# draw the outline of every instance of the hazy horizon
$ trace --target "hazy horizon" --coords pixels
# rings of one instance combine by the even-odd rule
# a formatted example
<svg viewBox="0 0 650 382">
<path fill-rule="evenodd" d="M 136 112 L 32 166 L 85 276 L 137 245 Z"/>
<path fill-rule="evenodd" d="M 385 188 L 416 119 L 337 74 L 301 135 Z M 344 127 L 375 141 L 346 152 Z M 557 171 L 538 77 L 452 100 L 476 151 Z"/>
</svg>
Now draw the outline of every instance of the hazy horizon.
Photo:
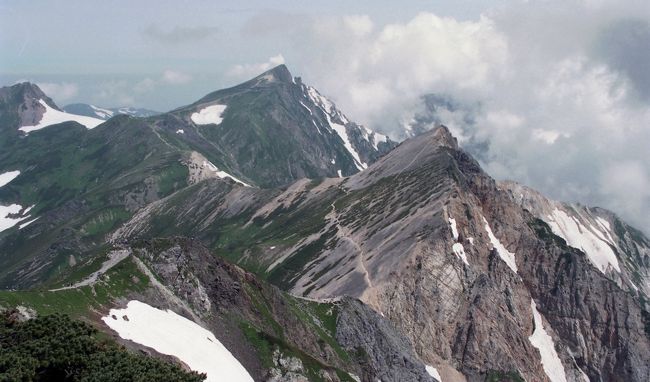
<svg viewBox="0 0 650 382">
<path fill-rule="evenodd" d="M 646 159 L 650 138 L 650 7 L 643 1 L 576 0 L 570 1 L 445 1 L 434 4 L 414 0 L 395 7 L 393 3 L 375 1 L 311 3 L 293 1 L 265 2 L 186 2 L 185 6 L 155 2 L 92 2 L 78 1 L 4 1 L 0 6 L 0 51 L 0 81 L 4 86 L 23 80 L 36 82 L 60 106 L 81 101 L 105 107 L 132 106 L 165 111 L 190 103 L 217 89 L 232 86 L 281 63 L 336 102 L 351 120 L 396 137 L 414 116 L 424 112 L 420 96 L 434 93 L 454 106 L 437 110 L 436 118 L 450 127 L 464 148 L 480 160 L 483 167 L 496 179 L 512 179 L 531 186 L 556 199 L 606 207 L 616 212 L 646 232 L 650 232 L 650 163 Z"/>
</svg>

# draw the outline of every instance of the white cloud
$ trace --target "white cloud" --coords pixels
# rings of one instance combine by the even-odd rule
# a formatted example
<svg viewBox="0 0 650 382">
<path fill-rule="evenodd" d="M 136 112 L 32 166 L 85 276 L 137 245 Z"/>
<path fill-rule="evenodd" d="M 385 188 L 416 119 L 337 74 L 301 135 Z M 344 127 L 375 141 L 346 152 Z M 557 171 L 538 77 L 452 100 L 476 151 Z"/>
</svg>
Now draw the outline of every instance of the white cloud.
<svg viewBox="0 0 650 382">
<path fill-rule="evenodd" d="M 164 71 L 161 80 L 166 83 L 175 85 L 180 84 L 187 84 L 192 80 L 192 76 L 188 74 L 178 71 L 169 69 Z"/>
<path fill-rule="evenodd" d="M 41 83 L 37 83 L 37 84 L 45 94 L 52 98 L 57 102 L 63 102 L 68 100 L 74 97 L 78 94 L 79 89 L 77 84 L 73 83 L 64 82 L 58 83 L 49 83 L 51 82 Z"/>
<path fill-rule="evenodd" d="M 281 53 L 277 55 L 270 57 L 266 62 L 249 64 L 239 64 L 234 66 L 228 71 L 228 75 L 235 78 L 242 79 L 248 79 L 249 77 L 253 77 L 274 67 L 285 63 L 285 60 Z"/>
<path fill-rule="evenodd" d="M 383 110 L 395 117 L 405 113 L 404 107 L 411 108 L 420 95 L 433 89 L 446 90 L 459 89 L 469 92 L 485 92 L 485 88 L 504 75 L 501 69 L 508 60 L 508 48 L 505 38 L 496 30 L 492 21 L 485 16 L 474 22 L 463 22 L 429 13 L 421 13 L 405 24 L 389 24 L 374 32 L 373 23 L 367 16 L 346 17 L 339 20 L 326 19 L 315 22 L 310 31 L 303 32 L 309 34 L 310 42 L 301 44 L 307 51 L 301 53 L 309 59 L 305 70 L 307 78 L 313 78 L 316 86 L 334 97 L 345 108 L 352 111 L 355 118 L 367 123 L 387 120 L 385 114 L 377 112 Z"/>
<path fill-rule="evenodd" d="M 436 110 L 436 120 L 450 125 L 462 144 L 476 156 L 492 176 L 522 181 L 555 198 L 610 208 L 646 232 L 650 232 L 650 173 L 650 162 L 645 160 L 650 142 L 650 102 L 638 101 L 639 86 L 645 85 L 637 67 L 625 68 L 619 63 L 639 56 L 636 43 L 616 51 L 618 61 L 604 60 L 602 44 L 596 42 L 611 30 L 611 25 L 642 17 L 643 21 L 633 20 L 634 28 L 614 28 L 626 31 L 646 30 L 639 26 L 649 25 L 650 13 L 635 6 L 623 7 L 614 2 L 595 2 L 545 3 L 530 2 L 501 8 L 468 22 L 422 13 L 405 22 L 377 26 L 368 17 L 321 18 L 293 33 L 299 36 L 295 48 L 304 61 L 303 77 L 333 99 L 352 119 L 388 133 L 396 133 L 422 109 L 421 94 L 434 93 L 454 102 Z M 596 55 L 593 46 L 600 48 Z"/>
</svg>

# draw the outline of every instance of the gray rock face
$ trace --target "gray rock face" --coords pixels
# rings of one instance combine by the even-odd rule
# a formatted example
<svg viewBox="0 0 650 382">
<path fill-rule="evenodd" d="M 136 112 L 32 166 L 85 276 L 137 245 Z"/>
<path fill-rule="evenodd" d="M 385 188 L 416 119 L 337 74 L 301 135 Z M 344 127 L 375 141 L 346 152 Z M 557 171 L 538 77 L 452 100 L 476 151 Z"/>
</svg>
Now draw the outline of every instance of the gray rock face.
<svg viewBox="0 0 650 382">
<path fill-rule="evenodd" d="M 438 128 L 404 143 L 357 175 L 341 180 L 299 182 L 279 193 L 252 192 L 238 214 L 252 243 L 239 246 L 230 240 L 219 240 L 214 246 L 241 252 L 240 263 L 261 270 L 272 281 L 297 294 L 320 299 L 346 295 L 357 297 L 390 320 L 411 342 L 418 358 L 437 369 L 443 380 L 482 380 L 488 376 L 513 373 L 529 380 L 581 380 L 583 373 L 593 380 L 645 381 L 649 378 L 647 315 L 638 297 L 621 289 L 616 279 L 596 268 L 588 256 L 569 246 L 551 231 L 550 227 L 523 208 L 518 201 L 481 170 L 477 162 L 459 148 L 446 128 Z M 217 195 L 200 192 L 171 203 L 161 203 L 161 208 L 179 212 L 206 205 L 219 206 L 195 216 L 191 224 L 200 237 L 210 240 L 209 235 L 226 215 L 233 197 L 195 198 L 199 195 Z M 157 235 L 148 222 L 157 215 L 151 212 L 128 224 L 130 235 Z M 536 330 L 545 332 L 549 342 L 541 349 L 529 339 Z M 540 316 L 541 328 L 534 326 L 532 300 Z M 543 368 L 555 360 L 558 366 L 555 371 Z M 360 330 L 364 327 L 359 323 L 349 326 Z"/>
<path fill-rule="evenodd" d="M 211 329 L 215 335 L 258 380 L 281 382 L 313 380 L 314 374 L 327 381 L 341 381 L 341 374 L 360 375 L 363 381 L 375 381 L 379 378 L 384 381 L 431 381 L 407 339 L 398 333 L 392 324 L 359 301 L 350 298 L 324 303 L 312 302 L 290 296 L 258 279 L 253 275 L 214 256 L 198 242 L 185 238 L 178 237 L 169 239 L 157 239 L 129 244 L 128 247 L 159 282 L 159 291 L 150 291 L 137 298 L 156 306 L 170 308 Z M 242 328 L 256 330 L 261 341 L 271 344 L 269 350 L 251 347 L 249 334 L 244 334 Z M 330 328 L 323 320 L 332 318 L 334 328 Z M 264 358 L 267 351 L 271 354 L 269 359 Z"/>
<path fill-rule="evenodd" d="M 338 314 L 336 336 L 337 340 L 349 353 L 357 355 L 362 361 L 364 368 L 363 381 L 435 381 L 426 371 L 422 363 L 414 353 L 411 343 L 394 328 L 392 324 L 360 301 L 349 298 L 345 298 L 340 302 L 343 307 Z"/>
<path fill-rule="evenodd" d="M 532 189 L 514 182 L 501 182 L 498 187 L 507 191 L 518 204 L 549 225 L 553 233 L 564 239 L 568 245 L 584 252 L 592 264 L 620 287 L 639 297 L 650 295 L 650 241 L 639 231 L 628 225 L 612 212 L 601 208 L 592 208 L 576 204 L 563 203 L 551 200 Z"/>
<path fill-rule="evenodd" d="M 11 86 L 0 88 L 0 131 L 4 134 L 19 134 L 16 130 L 20 127 L 34 125 L 38 124 L 42 117 L 45 109 L 39 102 L 41 99 L 54 109 L 59 110 L 52 100 L 46 95 L 42 91 L 37 85 L 26 82 Z"/>
</svg>

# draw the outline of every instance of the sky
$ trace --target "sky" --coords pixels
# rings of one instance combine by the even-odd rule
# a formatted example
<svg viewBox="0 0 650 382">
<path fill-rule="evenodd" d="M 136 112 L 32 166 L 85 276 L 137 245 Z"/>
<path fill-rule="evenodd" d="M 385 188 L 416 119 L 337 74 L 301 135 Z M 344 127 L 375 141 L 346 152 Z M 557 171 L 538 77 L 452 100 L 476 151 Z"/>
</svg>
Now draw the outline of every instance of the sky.
<svg viewBox="0 0 650 382">
<path fill-rule="evenodd" d="M 436 121 L 448 125 L 464 147 L 497 179 L 512 179 L 531 186 L 556 199 L 610 208 L 647 233 L 650 229 L 650 69 L 650 10 L 647 1 L 575 0 L 403 1 L 399 3 L 384 1 L 184 1 L 26 1 L 0 0 L 0 82 L 6 85 L 25 80 L 36 82 L 60 105 L 84 101 L 105 107 L 135 106 L 164 111 L 189 103 L 216 89 L 234 85 L 283 62 L 292 72 L 330 97 L 349 118 L 397 138 L 419 115 L 433 115 Z M 426 109 L 421 96 L 431 94 L 446 101 L 434 110 Z"/>
</svg>

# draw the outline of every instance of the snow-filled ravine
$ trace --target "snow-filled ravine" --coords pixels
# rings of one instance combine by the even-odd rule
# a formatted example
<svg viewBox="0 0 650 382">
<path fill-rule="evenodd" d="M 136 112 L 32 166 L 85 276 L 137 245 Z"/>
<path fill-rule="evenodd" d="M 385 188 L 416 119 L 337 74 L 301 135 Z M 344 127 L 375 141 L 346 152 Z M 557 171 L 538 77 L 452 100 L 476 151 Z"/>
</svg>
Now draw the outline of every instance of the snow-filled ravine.
<svg viewBox="0 0 650 382">
<path fill-rule="evenodd" d="M 589 259 L 601 272 L 606 273 L 610 268 L 620 273 L 620 268 L 618 260 L 612 247 L 614 244 L 609 231 L 610 227 L 608 222 L 601 218 L 597 219 L 598 228 L 591 224 L 587 227 L 574 217 L 568 215 L 565 211 L 555 208 L 552 213 L 545 218 L 545 222 L 549 225 L 553 233 L 565 239 L 568 245 L 581 250 L 586 254 Z"/>
<path fill-rule="evenodd" d="M 536 307 L 535 301 L 531 299 L 531 307 L 535 327 L 533 333 L 529 338 L 530 343 L 539 350 L 541 356 L 541 360 L 543 368 L 548 377 L 551 382 L 566 382 L 566 375 L 564 367 L 556 351 L 553 339 L 546 331 L 543 326 L 542 318 Z"/>
<path fill-rule="evenodd" d="M 428 374 L 432 377 L 441 382 L 442 380 L 439 373 L 435 367 L 429 365 L 425 365 L 425 368 Z"/>
<path fill-rule="evenodd" d="M 222 179 L 228 178 L 246 187 L 252 187 L 252 186 L 242 181 L 228 173 L 224 171 L 220 170 L 212 163 L 208 161 L 205 161 L 202 165 L 208 168 L 216 174 L 216 176 Z"/>
<path fill-rule="evenodd" d="M 49 106 L 44 100 L 40 99 L 39 103 L 45 108 L 45 112 L 37 125 L 29 126 L 23 126 L 18 129 L 26 133 L 39 130 L 48 126 L 70 121 L 74 121 L 84 126 L 88 129 L 91 129 L 106 121 L 101 119 L 90 117 L 77 115 L 60 111 Z"/>
<path fill-rule="evenodd" d="M 513 272 L 517 273 L 517 267 L 515 259 L 515 254 L 508 251 L 504 245 L 499 241 L 493 233 L 489 224 L 485 218 L 483 218 L 484 223 L 484 227 L 488 235 L 490 241 L 493 247 L 497 252 L 501 259 L 511 268 Z"/>
<path fill-rule="evenodd" d="M 101 319 L 122 338 L 154 349 L 159 353 L 176 357 L 187 365 L 190 369 L 207 375 L 206 381 L 211 382 L 227 381 L 232 382 L 246 382 L 253 381 L 252 377 L 236 358 L 220 343 L 212 333 L 194 322 L 179 315 L 169 310 L 160 310 L 140 301 L 131 300 L 124 309 L 111 309 L 108 315 Z"/>
<path fill-rule="evenodd" d="M 216 104 L 214 105 L 207 106 L 191 115 L 191 119 L 195 124 L 200 125 L 205 125 L 212 124 L 219 125 L 223 120 L 222 115 L 226 109 L 227 105 Z"/>
<path fill-rule="evenodd" d="M 346 125 L 348 122 L 347 118 L 339 111 L 336 108 L 330 100 L 323 96 L 313 87 L 307 86 L 305 89 L 306 95 L 312 102 L 314 104 L 322 110 L 330 127 L 342 140 L 345 148 L 351 155 L 358 170 L 363 170 L 368 167 L 366 163 L 362 162 L 359 154 L 350 141 L 347 132 Z M 337 123 L 332 120 L 332 116 L 338 117 L 344 124 Z M 368 139 L 368 134 L 366 131 L 365 139 Z"/>
</svg>

